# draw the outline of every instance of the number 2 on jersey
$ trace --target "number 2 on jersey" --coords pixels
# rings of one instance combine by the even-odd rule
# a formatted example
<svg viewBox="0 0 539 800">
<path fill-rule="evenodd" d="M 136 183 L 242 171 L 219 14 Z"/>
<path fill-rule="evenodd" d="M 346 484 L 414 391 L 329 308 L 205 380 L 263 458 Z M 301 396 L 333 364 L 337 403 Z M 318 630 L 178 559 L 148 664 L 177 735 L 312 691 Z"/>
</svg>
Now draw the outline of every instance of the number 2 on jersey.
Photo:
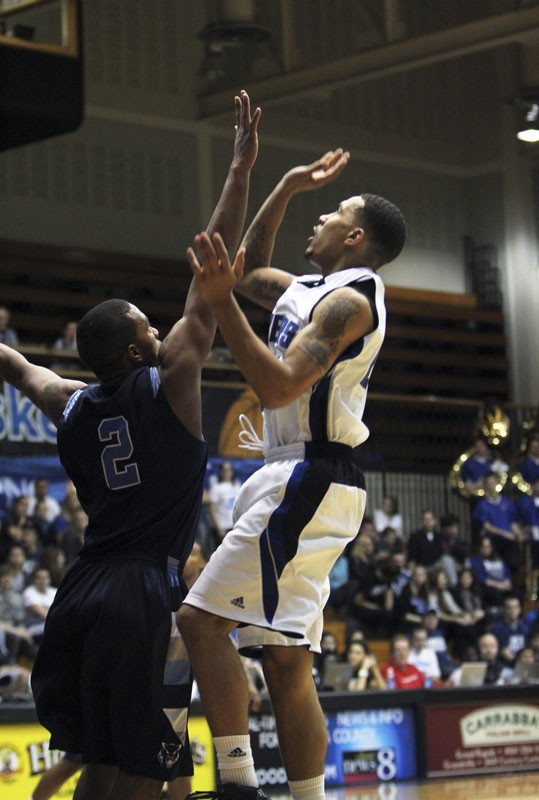
<svg viewBox="0 0 539 800">
<path fill-rule="evenodd" d="M 137 463 L 134 461 L 126 463 L 133 453 L 133 447 L 128 422 L 123 416 L 103 419 L 98 428 L 100 442 L 111 442 L 104 447 L 101 458 L 105 479 L 108 487 L 112 490 L 117 490 L 140 484 L 140 477 Z"/>
</svg>

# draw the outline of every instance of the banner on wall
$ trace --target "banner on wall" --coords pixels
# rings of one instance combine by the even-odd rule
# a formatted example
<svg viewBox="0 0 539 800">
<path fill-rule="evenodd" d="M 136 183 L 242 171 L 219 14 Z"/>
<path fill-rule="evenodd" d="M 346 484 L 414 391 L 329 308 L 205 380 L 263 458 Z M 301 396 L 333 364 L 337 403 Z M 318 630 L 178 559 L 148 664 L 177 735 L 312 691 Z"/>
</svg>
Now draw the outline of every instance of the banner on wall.
<svg viewBox="0 0 539 800">
<path fill-rule="evenodd" d="M 22 800 L 30 797 L 42 773 L 60 760 L 63 754 L 58 751 L 49 750 L 49 733 L 37 723 L 30 724 L 9 724 L 0 726 L 0 794 L 4 800 Z M 71 798 L 77 781 L 77 774 L 69 779 L 53 798 Z"/>
<path fill-rule="evenodd" d="M 425 729 L 437 729 L 445 731 L 443 737 L 426 737 L 426 752 L 427 777 L 433 777 L 539 769 L 539 700 L 525 703 L 460 703 L 453 705 L 426 705 L 425 710 Z"/>
<path fill-rule="evenodd" d="M 415 712 L 412 707 L 395 707 L 393 708 L 329 712 L 325 714 L 328 733 L 328 747 L 326 755 L 325 776 L 325 787 L 352 786 L 412 779 L 418 777 Z M 268 792 L 288 791 L 286 775 L 280 756 L 275 719 L 271 713 L 250 716 L 249 721 L 252 748 L 259 785 Z"/>
<path fill-rule="evenodd" d="M 0 454 L 4 456 L 53 455 L 56 451 L 56 429 L 52 422 L 18 390 L 6 383 L 0 382 Z"/>
<path fill-rule="evenodd" d="M 61 759 L 63 754 L 59 751 L 49 749 L 49 733 L 37 723 L 0 725 L 0 797 L 4 800 L 26 800 L 30 797 L 42 774 L 50 767 Z M 211 734 L 205 718 L 200 716 L 190 716 L 189 733 L 194 764 L 193 791 L 212 790 L 216 787 L 215 760 Z M 72 798 L 78 778 L 78 773 L 68 779 L 53 797 L 56 800 L 67 800 Z"/>
<path fill-rule="evenodd" d="M 15 498 L 21 495 L 33 495 L 34 480 L 39 477 L 48 479 L 50 494 L 60 502 L 65 498 L 67 477 L 60 463 L 57 455 L 55 427 L 42 412 L 33 405 L 20 391 L 0 380 L 0 518 L 7 511 Z"/>
<path fill-rule="evenodd" d="M 416 746 L 416 734 L 415 713 L 413 707 L 391 707 L 391 708 L 342 711 L 327 714 L 328 733 L 329 737 L 325 773 L 327 786 L 358 785 L 365 783 L 388 782 L 416 778 L 418 773 Z"/>
</svg>

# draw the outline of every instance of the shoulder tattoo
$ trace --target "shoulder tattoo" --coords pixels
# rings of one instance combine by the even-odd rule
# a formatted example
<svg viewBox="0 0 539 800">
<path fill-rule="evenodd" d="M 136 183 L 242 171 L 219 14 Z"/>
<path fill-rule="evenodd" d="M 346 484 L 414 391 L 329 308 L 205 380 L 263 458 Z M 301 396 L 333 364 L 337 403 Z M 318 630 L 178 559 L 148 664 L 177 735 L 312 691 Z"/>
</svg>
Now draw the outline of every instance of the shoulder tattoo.
<svg viewBox="0 0 539 800">
<path fill-rule="evenodd" d="M 327 371 L 334 359 L 345 331 L 347 322 L 358 313 L 358 305 L 356 300 L 341 296 L 328 299 L 319 310 L 316 324 L 311 337 L 302 343 L 302 348 L 306 354 L 319 368 L 323 373 Z"/>
</svg>

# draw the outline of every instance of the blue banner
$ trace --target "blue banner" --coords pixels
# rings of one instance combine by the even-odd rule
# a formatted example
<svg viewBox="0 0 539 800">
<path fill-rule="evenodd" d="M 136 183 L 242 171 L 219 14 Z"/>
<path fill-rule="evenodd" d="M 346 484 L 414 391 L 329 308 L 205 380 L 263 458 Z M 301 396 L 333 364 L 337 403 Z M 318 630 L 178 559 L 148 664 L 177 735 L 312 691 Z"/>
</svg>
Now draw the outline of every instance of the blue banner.
<svg viewBox="0 0 539 800">
<path fill-rule="evenodd" d="M 8 455 L 53 454 L 56 450 L 56 429 L 52 422 L 18 390 L 6 383 L 0 382 L 0 455 Z"/>
<path fill-rule="evenodd" d="M 416 738 L 414 711 L 412 707 L 394 707 L 381 709 L 367 709 L 363 711 L 344 711 L 326 714 L 329 739 L 326 761 L 325 777 L 327 786 L 354 785 L 416 778 L 418 769 L 415 744 Z"/>
</svg>

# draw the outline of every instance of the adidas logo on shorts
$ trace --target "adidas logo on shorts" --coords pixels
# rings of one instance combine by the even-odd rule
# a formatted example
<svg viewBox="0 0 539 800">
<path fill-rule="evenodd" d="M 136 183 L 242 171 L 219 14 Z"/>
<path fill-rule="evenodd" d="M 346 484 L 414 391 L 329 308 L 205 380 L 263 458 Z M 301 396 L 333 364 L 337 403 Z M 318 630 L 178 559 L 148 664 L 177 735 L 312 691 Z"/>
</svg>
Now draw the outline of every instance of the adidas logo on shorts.
<svg viewBox="0 0 539 800">
<path fill-rule="evenodd" d="M 242 609 L 245 609 L 244 600 L 242 596 L 239 597 L 237 597 L 230 601 L 232 602 L 230 603 Z"/>
</svg>

